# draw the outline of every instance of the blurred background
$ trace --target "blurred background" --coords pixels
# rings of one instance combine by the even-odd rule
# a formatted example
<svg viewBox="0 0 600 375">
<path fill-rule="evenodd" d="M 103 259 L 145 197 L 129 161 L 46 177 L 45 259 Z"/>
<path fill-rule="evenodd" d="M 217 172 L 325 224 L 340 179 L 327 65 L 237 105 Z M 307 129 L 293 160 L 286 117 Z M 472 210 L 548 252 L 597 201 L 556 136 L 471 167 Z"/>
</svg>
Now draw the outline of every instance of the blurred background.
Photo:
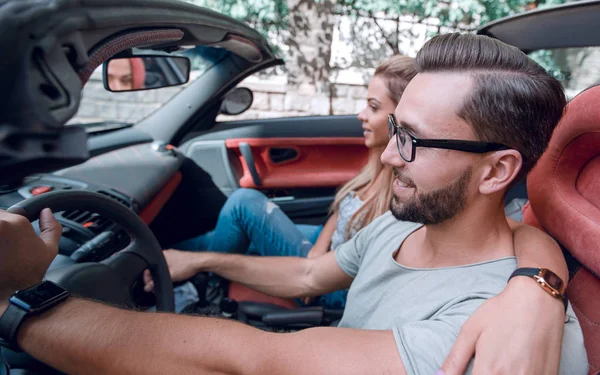
<svg viewBox="0 0 600 375">
<path fill-rule="evenodd" d="M 357 114 L 364 105 L 368 80 L 377 65 L 392 54 L 405 54 L 413 57 L 426 40 L 437 34 L 457 31 L 470 32 L 491 21 L 510 15 L 567 2 L 563 0 L 385 0 L 185 0 L 188 2 L 214 10 L 244 22 L 262 34 L 285 61 L 285 65 L 257 73 L 243 81 L 239 86 L 250 88 L 254 94 L 254 102 L 249 110 L 237 116 L 219 116 L 218 121 L 316 115 L 334 115 Z M 124 122 L 136 122 L 155 110 L 183 88 L 179 87 L 158 90 L 120 94 L 115 104 L 115 96 L 103 90 L 100 71 L 94 74 L 84 91 L 84 98 L 78 116 L 70 123 L 112 120 Z M 600 48 L 595 47 L 557 50 L 534 51 L 530 56 L 561 81 L 569 98 L 600 80 L 600 73 L 594 68 L 600 61 Z M 192 80 L 206 69 L 203 58 L 192 58 Z"/>
</svg>

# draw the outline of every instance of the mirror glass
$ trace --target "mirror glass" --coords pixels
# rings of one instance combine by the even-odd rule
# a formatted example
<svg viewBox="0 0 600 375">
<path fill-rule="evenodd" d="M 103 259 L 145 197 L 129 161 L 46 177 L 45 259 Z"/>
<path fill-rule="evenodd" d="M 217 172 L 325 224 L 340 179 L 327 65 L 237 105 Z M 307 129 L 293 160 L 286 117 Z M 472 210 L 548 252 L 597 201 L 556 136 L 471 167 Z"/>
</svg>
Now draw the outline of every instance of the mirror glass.
<svg viewBox="0 0 600 375">
<path fill-rule="evenodd" d="M 112 91 L 134 91 L 181 85 L 189 81 L 190 63 L 188 57 L 176 56 L 152 55 L 154 56 L 140 56 L 124 58 L 114 58 L 104 63 L 103 74 L 104 85 L 107 90 Z"/>
<path fill-rule="evenodd" d="M 235 88 L 226 94 L 221 105 L 221 113 L 228 115 L 237 115 L 242 113 L 248 109 L 252 105 L 253 99 L 253 95 L 251 90 L 247 88 L 242 87 L 238 88 Z"/>
</svg>

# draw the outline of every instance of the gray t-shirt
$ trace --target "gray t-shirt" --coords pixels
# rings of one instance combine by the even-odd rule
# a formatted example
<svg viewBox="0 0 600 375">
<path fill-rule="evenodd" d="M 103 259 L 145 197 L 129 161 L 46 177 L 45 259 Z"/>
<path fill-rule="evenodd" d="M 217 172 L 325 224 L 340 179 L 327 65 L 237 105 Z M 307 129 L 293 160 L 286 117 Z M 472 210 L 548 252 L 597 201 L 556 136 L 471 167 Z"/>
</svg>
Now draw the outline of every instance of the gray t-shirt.
<svg viewBox="0 0 600 375">
<path fill-rule="evenodd" d="M 339 326 L 362 329 L 379 330 L 392 330 L 404 365 L 408 374 L 433 375 L 440 367 L 455 341 L 461 326 L 476 309 L 487 299 L 499 293 L 505 288 L 508 278 L 517 265 L 516 258 L 508 257 L 486 262 L 455 267 L 421 269 L 405 267 L 395 261 L 394 254 L 408 235 L 422 226 L 418 224 L 397 221 L 388 211 L 362 230 L 349 241 L 338 248 L 336 254 L 338 265 L 354 279 L 348 294 L 346 308 Z M 565 326 L 560 370 L 560 374 L 579 375 L 587 374 L 588 367 L 581 329 L 571 307 L 567 311 L 569 318 Z"/>
</svg>

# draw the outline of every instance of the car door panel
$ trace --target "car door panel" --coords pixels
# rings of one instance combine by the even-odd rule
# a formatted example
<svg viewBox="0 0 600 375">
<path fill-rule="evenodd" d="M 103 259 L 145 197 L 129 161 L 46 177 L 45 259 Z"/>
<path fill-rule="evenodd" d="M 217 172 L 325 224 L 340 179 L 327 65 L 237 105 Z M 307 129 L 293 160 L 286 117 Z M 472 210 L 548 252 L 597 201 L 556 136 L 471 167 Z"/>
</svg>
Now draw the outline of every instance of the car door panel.
<svg viewBox="0 0 600 375">
<path fill-rule="evenodd" d="M 254 188 L 262 191 L 290 217 L 296 222 L 319 224 L 324 221 L 337 188 L 356 175 L 366 162 L 368 151 L 364 144 L 360 122 L 353 116 L 330 116 L 239 121 L 220 124 L 208 132 L 190 137 L 180 148 L 199 168 L 211 176 L 211 186 L 196 186 L 193 199 L 212 200 L 215 194 L 228 196 L 240 188 Z"/>
<path fill-rule="evenodd" d="M 276 188 L 322 187 L 337 187 L 354 177 L 366 163 L 368 155 L 368 151 L 362 138 L 346 137 L 344 138 L 253 138 L 231 139 L 226 140 L 225 144 L 229 152 L 237 158 L 242 166 L 242 174 L 239 179 L 239 186 L 247 188 L 263 189 Z M 279 162 L 272 162 L 272 149 L 283 150 L 295 150 L 295 157 Z M 239 145 L 246 145 L 250 147 L 253 158 L 244 157 Z M 251 168 L 257 171 L 258 179 L 252 175 Z M 254 167 L 250 161 L 254 161 Z"/>
</svg>

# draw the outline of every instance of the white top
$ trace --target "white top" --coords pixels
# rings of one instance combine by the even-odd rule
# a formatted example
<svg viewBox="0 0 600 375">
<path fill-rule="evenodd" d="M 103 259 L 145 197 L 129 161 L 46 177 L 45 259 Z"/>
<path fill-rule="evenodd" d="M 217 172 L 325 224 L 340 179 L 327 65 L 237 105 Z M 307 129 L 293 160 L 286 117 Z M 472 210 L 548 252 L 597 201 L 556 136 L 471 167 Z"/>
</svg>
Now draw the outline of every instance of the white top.
<svg viewBox="0 0 600 375">
<path fill-rule="evenodd" d="M 347 225 L 352 217 L 362 206 L 364 202 L 353 192 L 349 192 L 340 203 L 337 223 L 335 231 L 332 236 L 330 250 L 334 250 L 347 241 L 346 235 Z M 354 227 L 349 233 L 351 238 L 358 231 Z"/>
</svg>

